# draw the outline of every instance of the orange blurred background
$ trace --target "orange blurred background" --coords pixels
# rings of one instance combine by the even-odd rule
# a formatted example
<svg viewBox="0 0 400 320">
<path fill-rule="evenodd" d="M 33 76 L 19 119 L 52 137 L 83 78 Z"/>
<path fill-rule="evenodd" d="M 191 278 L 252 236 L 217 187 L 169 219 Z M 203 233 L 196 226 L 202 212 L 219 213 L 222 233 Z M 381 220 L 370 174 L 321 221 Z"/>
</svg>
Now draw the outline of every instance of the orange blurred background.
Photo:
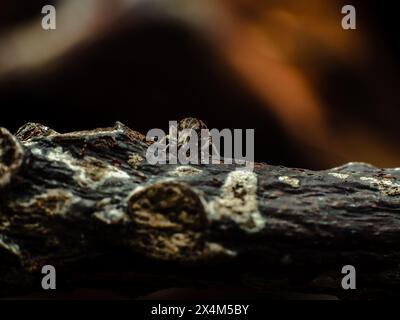
<svg viewBox="0 0 400 320">
<path fill-rule="evenodd" d="M 320 169 L 336 166 L 348 161 L 362 161 L 385 167 L 400 166 L 399 138 L 398 55 L 395 9 L 389 1 L 351 1 L 357 10 L 357 30 L 343 30 L 341 26 L 341 9 L 347 2 L 336 0 L 319 1 L 315 0 L 169 0 L 86 0 L 42 1 L 2 0 L 0 7 L 0 125 L 15 130 L 27 121 L 41 122 L 61 132 L 109 125 L 118 120 L 143 133 L 154 127 L 168 128 L 168 121 L 190 116 L 201 118 L 212 128 L 254 128 L 256 132 L 255 160 L 269 163 Z M 57 31 L 41 30 L 41 6 L 51 3 L 57 7 Z"/>
</svg>

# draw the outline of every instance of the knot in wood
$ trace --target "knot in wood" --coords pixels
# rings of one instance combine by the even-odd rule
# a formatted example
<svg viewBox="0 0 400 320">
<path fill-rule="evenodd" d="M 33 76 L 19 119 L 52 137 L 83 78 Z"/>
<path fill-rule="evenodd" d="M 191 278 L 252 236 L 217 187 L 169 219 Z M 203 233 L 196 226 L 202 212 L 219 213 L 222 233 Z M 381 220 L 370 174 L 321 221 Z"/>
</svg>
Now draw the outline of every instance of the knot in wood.
<svg viewBox="0 0 400 320">
<path fill-rule="evenodd" d="M 3 128 L 0 128 L 0 188 L 3 187 L 9 183 L 13 175 L 18 171 L 21 166 L 23 161 L 24 151 L 22 146 L 16 138 L 7 130 Z"/>
<path fill-rule="evenodd" d="M 128 212 L 133 222 L 136 236 L 134 242 L 135 247 L 144 254 L 151 257 L 164 260 L 187 261 L 194 260 L 200 256 L 204 250 L 203 231 L 207 224 L 204 201 L 198 193 L 190 186 L 184 183 L 173 181 L 161 181 L 145 187 L 133 192 L 128 202 Z"/>
</svg>

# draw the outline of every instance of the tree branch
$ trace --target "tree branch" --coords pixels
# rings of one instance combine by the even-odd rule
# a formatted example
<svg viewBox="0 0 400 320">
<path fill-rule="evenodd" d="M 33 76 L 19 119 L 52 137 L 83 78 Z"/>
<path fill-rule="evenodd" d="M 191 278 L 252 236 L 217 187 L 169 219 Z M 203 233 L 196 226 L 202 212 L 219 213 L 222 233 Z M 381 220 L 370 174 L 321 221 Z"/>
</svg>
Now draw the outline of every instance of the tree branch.
<svg viewBox="0 0 400 320">
<path fill-rule="evenodd" d="M 109 287 L 131 284 L 132 296 L 158 288 L 218 283 L 238 284 L 264 290 L 287 288 L 304 292 L 320 292 L 353 297 L 374 297 L 398 295 L 400 284 L 400 169 L 379 169 L 367 164 L 353 163 L 325 171 L 314 171 L 256 164 L 254 172 L 238 170 L 236 165 L 149 165 L 144 158 L 149 144 L 143 135 L 118 123 L 112 128 L 62 134 L 38 124 L 27 124 L 14 136 L 5 129 L 0 129 L 0 276 L 0 295 L 19 294 L 38 286 L 41 267 L 46 264 L 54 265 L 66 285 L 90 283 Z M 357 268 L 358 294 L 346 292 L 340 286 L 342 265 L 352 264 Z"/>
</svg>

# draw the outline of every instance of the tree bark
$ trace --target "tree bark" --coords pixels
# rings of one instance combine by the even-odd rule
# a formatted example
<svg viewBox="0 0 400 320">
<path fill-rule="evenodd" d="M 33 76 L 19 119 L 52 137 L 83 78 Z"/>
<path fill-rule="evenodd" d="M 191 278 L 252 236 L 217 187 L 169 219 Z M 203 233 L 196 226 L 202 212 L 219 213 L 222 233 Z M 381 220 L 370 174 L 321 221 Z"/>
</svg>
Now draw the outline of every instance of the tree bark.
<svg viewBox="0 0 400 320">
<path fill-rule="evenodd" d="M 400 295 L 400 169 L 380 169 L 364 163 L 351 163 L 325 171 L 314 171 L 256 163 L 253 172 L 241 170 L 238 165 L 151 165 L 146 162 L 146 150 L 150 144 L 143 135 L 118 123 L 112 128 L 62 134 L 38 124 L 27 124 L 14 135 L 0 128 L 0 296 L 20 294 L 40 287 L 40 269 L 47 264 L 54 265 L 61 283 L 66 286 L 87 285 L 124 289 L 132 296 L 167 287 L 228 284 L 250 287 L 260 291 L 281 290 L 324 293 L 350 298 L 375 298 Z M 357 271 L 357 290 L 343 290 L 341 285 L 343 265 L 353 265 Z"/>
</svg>

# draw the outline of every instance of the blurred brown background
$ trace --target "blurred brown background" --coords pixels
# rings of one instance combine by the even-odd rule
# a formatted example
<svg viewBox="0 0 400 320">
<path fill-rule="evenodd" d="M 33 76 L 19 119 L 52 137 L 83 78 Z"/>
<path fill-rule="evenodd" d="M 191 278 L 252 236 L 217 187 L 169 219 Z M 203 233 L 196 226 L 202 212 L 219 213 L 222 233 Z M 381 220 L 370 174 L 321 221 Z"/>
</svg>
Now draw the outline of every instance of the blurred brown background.
<svg viewBox="0 0 400 320">
<path fill-rule="evenodd" d="M 399 131 L 399 69 L 395 3 L 389 1 L 287 0 L 95 0 L 1 0 L 0 8 L 0 125 L 14 131 L 28 121 L 40 122 L 62 132 L 111 125 L 118 120 L 137 130 L 144 132 L 155 127 L 167 129 L 168 121 L 190 116 L 201 118 L 212 128 L 254 128 L 256 132 L 256 160 L 270 163 L 319 169 L 339 165 L 348 161 L 363 161 L 386 167 L 400 166 Z M 41 7 L 46 4 L 55 4 L 57 9 L 57 31 L 41 30 Z M 357 8 L 357 31 L 341 29 L 341 7 L 351 3 Z"/>
</svg>

